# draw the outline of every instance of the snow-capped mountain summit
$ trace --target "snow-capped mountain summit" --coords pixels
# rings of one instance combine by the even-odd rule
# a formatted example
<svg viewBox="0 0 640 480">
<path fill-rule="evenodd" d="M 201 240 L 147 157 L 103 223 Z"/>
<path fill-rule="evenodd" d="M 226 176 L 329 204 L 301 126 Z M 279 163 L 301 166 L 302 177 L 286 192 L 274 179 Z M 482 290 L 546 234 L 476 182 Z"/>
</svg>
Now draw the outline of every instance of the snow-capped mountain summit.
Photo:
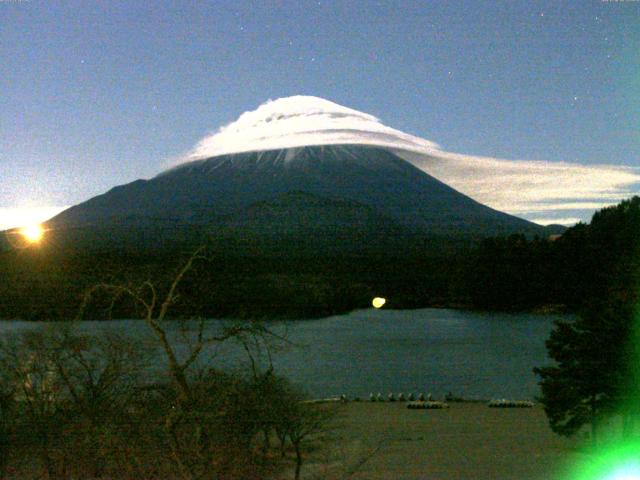
<svg viewBox="0 0 640 480">
<path fill-rule="evenodd" d="M 405 133 L 384 125 L 374 116 L 348 108 L 318 97 L 297 95 L 266 102 L 253 111 L 244 113 L 235 121 L 221 128 L 217 132 L 206 137 L 184 158 L 182 162 L 230 154 L 257 151 L 264 151 L 309 146 L 349 144 L 375 146 L 429 155 L 438 153 L 439 149 L 435 143 Z"/>
<path fill-rule="evenodd" d="M 137 231 L 136 237 L 158 240 L 182 230 L 186 239 L 197 230 L 199 236 L 237 238 L 267 235 L 273 240 L 294 232 L 301 238 L 344 238 L 346 244 L 369 243 L 372 231 L 402 237 L 461 237 L 472 238 L 511 233 L 544 233 L 543 227 L 492 209 L 475 201 L 434 178 L 402 158 L 402 152 L 424 156 L 437 155 L 437 145 L 383 125 L 373 116 L 315 97 L 297 96 L 268 102 L 201 141 L 183 162 L 149 180 L 140 180 L 118 187 L 63 212 L 49 222 L 59 231 L 71 226 L 76 231 L 93 229 L 92 237 L 99 242 L 98 230 L 107 228 L 110 241 Z"/>
</svg>

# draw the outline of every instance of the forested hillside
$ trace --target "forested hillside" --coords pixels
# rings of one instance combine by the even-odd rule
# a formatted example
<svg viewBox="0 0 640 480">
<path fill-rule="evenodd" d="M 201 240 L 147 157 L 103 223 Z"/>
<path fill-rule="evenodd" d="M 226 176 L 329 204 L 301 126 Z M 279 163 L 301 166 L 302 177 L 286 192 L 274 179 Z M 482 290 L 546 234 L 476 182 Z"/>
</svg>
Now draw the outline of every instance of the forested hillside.
<svg viewBox="0 0 640 480">
<path fill-rule="evenodd" d="M 357 308 L 367 308 L 375 295 L 387 297 L 386 308 L 457 307 L 478 309 L 519 311 L 545 309 L 576 311 L 590 298 L 606 290 L 624 295 L 637 281 L 640 231 L 640 197 L 635 197 L 616 206 L 603 209 L 595 214 L 590 224 L 578 224 L 556 238 L 527 238 L 521 235 L 486 239 L 478 244 L 448 244 L 442 239 L 415 238 L 403 248 L 391 240 L 384 247 L 360 252 L 336 253 L 314 250 L 313 238 L 306 249 L 299 238 L 278 239 L 278 246 L 248 242 L 241 246 L 209 241 L 204 260 L 198 261 L 181 286 L 180 300 L 172 311 L 175 316 L 240 317 L 265 318 L 307 318 L 341 313 Z M 0 319 L 51 320 L 74 317 L 87 288 L 102 282 L 134 286 L 151 279 L 160 289 L 166 287 L 178 267 L 199 246 L 189 245 L 168 249 L 87 252 L 58 247 L 52 243 L 5 251 L 0 256 Z M 122 302 L 115 305 L 110 314 L 118 318 L 129 318 L 138 315 L 132 305 Z M 104 319 L 108 314 L 97 305 L 89 316 Z"/>
</svg>

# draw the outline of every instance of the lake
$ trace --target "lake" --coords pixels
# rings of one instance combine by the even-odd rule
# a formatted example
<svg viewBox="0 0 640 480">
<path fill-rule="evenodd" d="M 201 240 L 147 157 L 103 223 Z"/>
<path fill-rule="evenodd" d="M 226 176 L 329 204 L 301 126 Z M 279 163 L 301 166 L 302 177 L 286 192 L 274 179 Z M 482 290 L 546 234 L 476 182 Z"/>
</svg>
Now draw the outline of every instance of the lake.
<svg viewBox="0 0 640 480">
<path fill-rule="evenodd" d="M 450 392 L 457 396 L 482 399 L 499 398 L 532 399 L 539 394 L 536 378 L 532 372 L 533 367 L 548 364 L 545 342 L 558 315 L 483 313 L 447 309 L 379 310 L 357 310 L 349 314 L 321 319 L 292 322 L 268 322 L 269 328 L 286 335 L 291 344 L 273 354 L 274 369 L 301 386 L 314 397 L 341 395 L 368 397 L 370 392 L 377 393 L 431 393 L 438 399 Z M 80 327 L 83 331 L 97 332 L 107 329 L 125 330 L 137 338 L 150 338 L 145 323 L 136 319 L 104 322 L 84 322 Z M 246 358 L 238 344 L 227 344 L 209 350 L 205 356 L 212 365 L 236 369 Z M 38 327 L 38 323 L 0 321 L 0 333 Z M 177 322 L 168 323 L 173 340 L 182 344 L 187 338 Z M 209 319 L 207 330 L 218 330 L 223 322 Z M 187 331 L 196 326 L 187 323 Z"/>
</svg>

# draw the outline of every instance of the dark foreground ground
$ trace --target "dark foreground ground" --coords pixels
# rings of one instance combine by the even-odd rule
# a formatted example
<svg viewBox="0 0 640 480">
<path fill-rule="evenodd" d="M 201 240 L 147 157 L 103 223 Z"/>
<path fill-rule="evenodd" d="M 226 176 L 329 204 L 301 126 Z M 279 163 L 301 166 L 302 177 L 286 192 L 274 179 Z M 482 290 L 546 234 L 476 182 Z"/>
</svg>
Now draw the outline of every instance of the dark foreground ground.
<svg viewBox="0 0 640 480">
<path fill-rule="evenodd" d="M 303 467 L 303 478 L 408 479 L 453 480 L 457 479 L 488 480 L 512 479 L 525 480 L 561 479 L 566 463 L 575 461 L 580 454 L 576 448 L 577 440 L 568 440 L 554 434 L 549 428 L 542 408 L 538 406 L 528 409 L 501 409 L 489 408 L 483 403 L 452 403 L 448 410 L 409 410 L 403 403 L 377 403 L 363 402 L 345 404 L 334 433 L 336 449 L 329 453 L 318 454 Z"/>
</svg>

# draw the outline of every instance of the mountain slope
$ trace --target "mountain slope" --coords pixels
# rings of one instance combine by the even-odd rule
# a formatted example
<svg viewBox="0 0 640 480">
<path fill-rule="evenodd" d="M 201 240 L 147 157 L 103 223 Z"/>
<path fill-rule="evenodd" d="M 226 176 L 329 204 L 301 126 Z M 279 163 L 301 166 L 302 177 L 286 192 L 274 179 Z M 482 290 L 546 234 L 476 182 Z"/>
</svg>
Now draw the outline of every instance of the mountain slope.
<svg viewBox="0 0 640 480">
<path fill-rule="evenodd" d="M 385 149 L 377 147 L 341 145 L 309 147 L 225 155 L 188 163 L 165 172 L 150 180 L 140 180 L 119 187 L 67 210 L 50 221 L 55 228 L 115 225 L 143 228 L 164 222 L 177 225 L 218 225 L 230 215 L 238 214 L 258 202 L 267 202 L 290 192 L 301 192 L 331 201 L 355 202 L 374 210 L 380 216 L 389 219 L 408 231 L 429 236 L 466 236 L 479 237 L 517 232 L 531 234 L 543 234 L 543 227 L 489 208 L 456 191 Z"/>
</svg>

